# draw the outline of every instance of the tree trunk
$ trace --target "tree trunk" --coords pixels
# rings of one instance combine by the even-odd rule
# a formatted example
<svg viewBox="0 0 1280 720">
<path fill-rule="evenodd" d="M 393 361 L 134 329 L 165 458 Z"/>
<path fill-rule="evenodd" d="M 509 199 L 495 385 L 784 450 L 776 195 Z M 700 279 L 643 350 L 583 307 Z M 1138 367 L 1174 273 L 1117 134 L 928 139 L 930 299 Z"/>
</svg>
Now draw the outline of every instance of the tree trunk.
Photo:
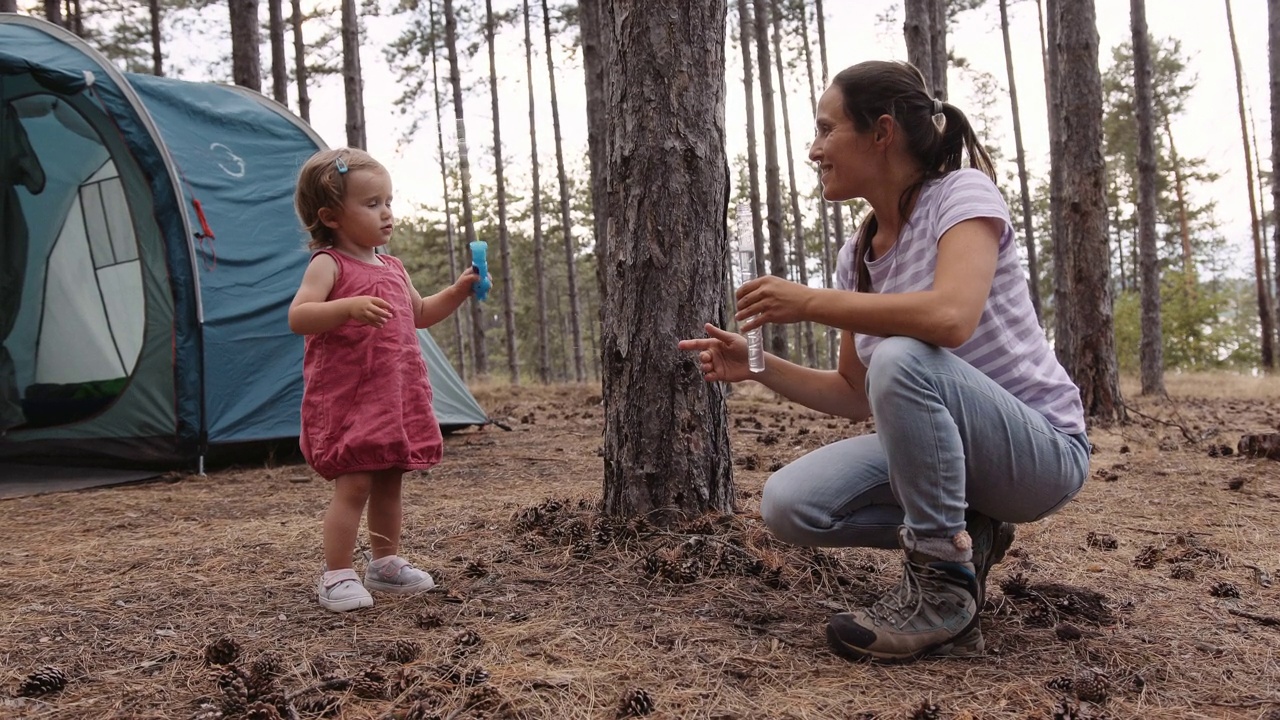
<svg viewBox="0 0 1280 720">
<path fill-rule="evenodd" d="M 743 81 L 745 98 L 749 196 L 752 216 L 753 236 L 755 259 L 755 276 L 763 276 L 766 271 L 764 250 L 763 217 L 760 204 L 759 169 L 755 107 L 753 65 L 751 49 L 755 37 L 754 20 L 747 0 L 737 0 L 739 19 L 739 35 L 743 66 Z"/>
<path fill-rule="evenodd" d="M 1266 279 L 1266 270 L 1254 189 L 1252 160 L 1249 148 L 1249 136 L 1243 88 L 1242 70 L 1236 38 L 1230 0 L 1225 0 L 1229 35 L 1235 71 L 1239 112 L 1245 159 L 1245 171 L 1248 182 L 1248 197 L 1250 205 L 1251 229 L 1255 262 L 1255 275 L 1261 339 L 1261 364 L 1266 371 L 1275 369 L 1275 361 L 1273 343 L 1274 335 L 1273 322 Z"/>
<path fill-rule="evenodd" d="M 1268 16 L 1268 46 L 1270 79 L 1271 149 L 1272 177 L 1271 181 L 1273 218 L 1273 247 L 1272 256 L 1274 264 L 1273 279 L 1274 283 L 1273 294 L 1280 302 L 1280 177 L 1276 177 L 1280 170 L 1280 0 L 1267 0 Z M 1277 323 L 1280 324 L 1280 317 L 1276 317 Z"/>
<path fill-rule="evenodd" d="M 294 54 L 299 116 L 306 122 L 310 123 L 310 102 L 308 90 L 308 70 L 306 62 L 306 48 L 302 29 L 304 17 L 301 8 L 301 0 L 291 0 L 291 20 L 293 35 Z"/>
<path fill-rule="evenodd" d="M 454 107 L 459 160 L 464 236 L 468 254 L 471 243 L 476 241 L 476 237 L 470 189 L 470 170 L 465 125 L 464 108 L 457 48 L 457 25 L 452 0 L 444 0 L 446 50 L 450 68 L 449 75 Z M 484 316 L 479 301 L 473 299 L 471 303 L 472 333 L 472 345 L 475 373 L 477 377 L 485 377 L 488 372 Z"/>
<path fill-rule="evenodd" d="M 919 69 L 924 78 L 928 92 L 936 94 L 936 84 L 933 72 L 932 25 L 934 17 L 933 0 L 904 0 L 904 36 L 907 52 L 908 61 Z"/>
<path fill-rule="evenodd" d="M 589 161 L 594 242 L 597 274 L 597 285 L 602 310 L 608 289 L 605 283 L 604 265 L 608 256 L 606 231 L 607 225 L 604 177 L 604 136 L 608 120 L 604 107 L 603 66 L 604 44 L 609 39 L 600 25 L 601 0 L 579 0 L 578 4 L 586 98 Z"/>
<path fill-rule="evenodd" d="M 930 28 L 931 43 L 930 41 L 933 86 L 934 97 L 945 102 L 948 98 L 947 70 L 948 66 L 947 44 L 946 46 L 948 24 L 947 9 L 947 0 L 931 0 L 932 8 L 932 22 Z"/>
<path fill-rule="evenodd" d="M 605 428 L 604 512 L 613 515 L 644 515 L 658 523 L 709 511 L 732 512 L 734 495 L 723 386 L 703 381 L 695 355 L 675 350 L 678 339 L 703 335 L 702 323 L 720 314 L 728 249 L 726 210 L 730 193 L 725 153 L 725 0 L 606 0 L 601 20 L 614 33 L 605 67 L 606 104 L 612 118 L 667 118 L 668 122 L 610 122 L 606 142 L 610 260 L 607 274 L 612 291 L 605 306 L 602 343 Z M 673 72 L 678 68 L 698 68 L 698 72 Z"/>
<path fill-rule="evenodd" d="M 1058 56 L 1049 63 L 1055 74 L 1057 145 L 1059 153 L 1051 158 L 1059 176 L 1061 200 L 1055 220 L 1061 227 L 1055 229 L 1056 256 L 1061 258 L 1061 270 L 1056 271 L 1065 281 L 1055 288 L 1059 347 L 1058 356 L 1080 390 L 1086 415 L 1104 424 L 1126 419 L 1120 391 L 1114 334 L 1113 305 L 1109 274 L 1104 164 L 1102 150 L 1102 91 L 1098 60 L 1098 39 L 1094 0 L 1048 0 L 1051 46 Z"/>
<path fill-rule="evenodd" d="M 772 37 L 775 65 L 778 76 L 778 91 L 782 110 L 784 143 L 786 150 L 792 219 L 794 261 L 799 284 L 807 286 L 808 282 L 803 218 L 801 214 L 790 125 L 784 64 L 782 58 L 781 38 L 782 28 L 781 18 L 782 10 L 777 0 L 773 0 Z M 811 367 L 817 367 L 817 355 L 812 322 L 799 323 L 800 344 L 804 351 L 807 364 Z"/>
<path fill-rule="evenodd" d="M 63 26 L 64 22 L 61 4 L 61 0 L 44 0 L 45 19 L 56 25 Z M 16 6 L 14 11 L 16 12 Z"/>
<path fill-rule="evenodd" d="M 229 0 L 230 24 L 232 47 L 232 72 L 234 84 L 257 91 L 261 91 L 261 72 L 259 50 L 258 0 Z"/>
<path fill-rule="evenodd" d="M 1141 395 L 1164 394 L 1161 310 L 1161 286 L 1156 234 L 1156 161 L 1153 86 L 1150 41 L 1145 13 L 1145 0 L 1131 0 L 1131 23 L 1138 144 L 1138 238 L 1141 302 L 1141 326 L 1140 359 Z"/>
<path fill-rule="evenodd" d="M 1004 48 L 1015 143 L 1016 157 L 1020 187 L 1023 227 L 1027 252 L 1029 277 L 1028 282 L 1032 303 L 1038 320 L 1043 321 L 1043 316 L 1039 285 L 1039 270 L 1030 195 L 1015 78 L 1007 8 L 1007 0 L 999 0 L 1000 21 Z"/>
<path fill-rule="evenodd" d="M 269 12 L 269 29 L 272 63 L 271 67 L 273 84 L 272 88 L 273 99 L 282 105 L 287 106 L 288 97 L 287 88 L 288 84 L 287 71 L 287 63 L 285 49 L 285 31 L 283 13 L 282 0 L 268 0 Z"/>
<path fill-rule="evenodd" d="M 557 166 L 561 222 L 566 260 L 570 320 L 572 333 L 572 349 L 576 382 L 586 381 L 576 264 L 577 250 L 573 235 L 568 182 L 564 160 L 563 147 L 555 74 L 555 70 L 548 4 L 547 0 L 541 0 L 544 17 L 544 34 L 553 125 L 553 133 Z"/>
<path fill-rule="evenodd" d="M 458 278 L 457 253 L 449 190 L 449 180 L 444 143 L 444 127 L 443 106 L 439 85 L 437 52 L 438 44 L 438 30 L 434 0 L 430 0 L 429 5 L 431 36 L 431 54 L 434 100 L 434 106 L 437 119 L 437 132 L 438 150 L 446 228 L 446 239 L 450 278 Z M 465 347 L 465 336 L 462 321 L 462 312 L 453 313 L 455 356 L 459 373 L 463 380 L 467 380 L 469 363 Z"/>
<path fill-rule="evenodd" d="M 363 99 L 363 81 L 360 63 L 359 48 L 360 41 L 359 22 L 356 0 L 341 0 L 341 37 L 342 41 L 344 94 L 346 113 L 346 140 L 348 146 L 363 149 L 367 148 L 367 141 Z"/>
<path fill-rule="evenodd" d="M 536 287 L 536 309 L 538 317 L 538 378 L 543 385 L 551 382 L 546 291 L 544 271 L 544 241 L 542 227 L 540 171 L 537 141 L 535 96 L 533 86 L 534 80 L 532 58 L 531 24 L 529 14 L 529 0 L 523 0 L 529 125 L 531 151 L 533 244 L 534 256 L 534 271 Z M 599 203 L 604 205 L 604 197 L 602 192 Z M 604 170 L 602 165 L 600 170 L 602 182 Z M 603 94 L 603 74 L 600 89 Z M 585 0 L 594 4 L 599 0 Z M 603 148 L 601 148 L 601 158 L 603 161 Z M 599 140 L 603 144 L 603 135 Z M 600 112 L 605 112 L 602 106 Z"/>
<path fill-rule="evenodd" d="M 17 9 L 16 0 L 0 0 L 0 12 L 16 13 Z"/>
<path fill-rule="evenodd" d="M 825 92 L 829 79 L 829 69 L 827 57 L 827 49 L 823 0 L 815 0 L 815 11 L 817 26 L 822 85 Z M 832 216 L 831 225 L 835 240 L 833 250 L 831 272 L 834 273 L 836 261 L 840 249 L 846 241 L 843 219 L 842 203 L 837 202 L 830 205 Z M 828 333 L 830 353 L 833 367 L 836 365 L 838 356 L 838 334 L 834 329 L 830 329 Z M 829 287 L 834 287 L 833 278 L 828 278 Z"/>
<path fill-rule="evenodd" d="M 495 25 L 491 0 L 485 0 L 486 16 L 485 34 L 488 51 L 492 122 L 493 126 L 496 196 L 498 214 L 500 262 L 503 281 L 502 295 L 504 307 L 504 320 L 510 382 L 514 385 L 520 385 L 519 364 L 516 343 L 514 291 L 515 282 L 511 271 L 510 252 L 510 240 L 507 223 L 506 195 L 502 149 L 494 35 Z"/>
<path fill-rule="evenodd" d="M 1196 276 L 1191 242 L 1185 185 L 1185 179 L 1182 172 L 1182 165 L 1176 149 L 1169 119 L 1167 115 L 1163 119 L 1163 126 L 1169 144 L 1171 165 L 1174 176 L 1174 186 L 1179 218 L 1179 230 L 1182 266 L 1184 277 L 1184 287 L 1189 297 L 1195 297 L 1197 285 L 1195 281 Z"/>
<path fill-rule="evenodd" d="M 828 203 L 823 199 L 821 182 L 818 178 L 817 183 L 818 205 L 823 246 L 822 263 L 822 271 L 823 287 L 834 288 L 833 278 L 835 258 L 831 224 L 828 217 L 827 207 Z M 812 51 L 809 33 L 807 9 L 800 19 L 802 43 L 811 110 L 816 117 L 816 95 Z M 834 328 L 825 327 L 823 332 L 826 338 L 827 367 L 837 367 L 837 333 Z M 815 178 L 818 177 L 817 167 L 814 167 Z"/>
<path fill-rule="evenodd" d="M 770 267 L 767 272 L 784 280 L 787 276 L 785 241 L 783 236 L 780 170 L 777 148 L 775 109 L 768 33 L 770 0 L 754 0 L 755 36 L 760 83 L 765 151 L 767 222 Z M 784 358 L 788 357 L 788 344 L 784 327 L 765 326 L 766 344 L 775 355 Z"/>
<path fill-rule="evenodd" d="M 162 11 L 159 0 L 148 0 L 148 4 L 150 24 L 150 38 L 152 50 L 153 75 L 160 77 L 164 76 L 162 45 L 161 19 Z"/>
<path fill-rule="evenodd" d="M 69 10 L 65 19 L 66 27 L 77 36 L 84 37 L 83 17 L 82 8 L 80 0 L 68 0 L 68 7 Z"/>
</svg>

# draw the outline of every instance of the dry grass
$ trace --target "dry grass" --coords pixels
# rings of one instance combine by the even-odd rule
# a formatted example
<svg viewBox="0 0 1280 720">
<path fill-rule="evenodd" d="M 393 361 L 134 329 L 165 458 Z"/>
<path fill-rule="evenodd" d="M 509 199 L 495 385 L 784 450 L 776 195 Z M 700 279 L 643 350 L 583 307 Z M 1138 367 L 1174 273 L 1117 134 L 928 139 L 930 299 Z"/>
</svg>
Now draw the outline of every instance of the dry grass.
<svg viewBox="0 0 1280 720">
<path fill-rule="evenodd" d="M 1066 701 L 1095 718 L 1257 718 L 1280 705 L 1280 628 L 1265 623 L 1280 613 L 1280 590 L 1262 583 L 1280 574 L 1275 517 L 1280 505 L 1280 464 L 1221 454 L 1241 433 L 1280 430 L 1274 381 L 1222 389 L 1216 376 L 1169 383 L 1172 399 L 1129 398 L 1135 423 L 1095 433 L 1094 479 L 1064 512 L 1019 530 L 1014 555 L 994 570 L 983 627 L 991 650 L 985 658 L 888 666 L 846 663 L 824 648 L 822 626 L 832 610 L 866 601 L 897 582 L 896 557 L 871 550 L 816 551 L 780 545 L 758 520 L 759 491 L 771 468 L 823 443 L 866 430 L 746 391 L 731 400 L 734 449 L 740 512 L 668 530 L 602 522 L 591 509 L 600 492 L 602 411 L 598 387 L 479 388 L 481 404 L 515 428 L 463 433 L 449 438 L 445 464 L 406 483 L 405 554 L 434 571 L 444 590 L 413 598 L 377 597 L 376 608 L 343 616 L 324 612 L 314 601 L 320 524 L 328 486 L 301 465 L 232 469 L 154 484 L 3 501 L 0 600 L 0 683 L 12 691 L 39 666 L 56 665 L 70 678 L 65 690 L 36 698 L 0 697 L 0 716 L 28 718 L 188 718 L 226 698 L 204 656 L 206 645 L 225 635 L 241 644 L 240 668 L 270 652 L 282 663 L 276 687 L 292 693 L 329 678 L 357 679 L 373 667 L 402 688 L 379 699 L 358 697 L 359 686 L 328 683 L 344 718 L 438 717 L 615 718 L 630 691 L 645 690 L 656 718 L 907 718 L 929 702 L 946 718 L 1050 718 L 1054 705 Z M 1097 671 L 1109 684 L 1105 703 L 1081 703 L 1078 680 Z M 393 640 L 419 642 L 422 654 L 404 665 L 384 657 Z M 456 680 L 479 668 L 490 676 L 472 688 Z"/>
</svg>

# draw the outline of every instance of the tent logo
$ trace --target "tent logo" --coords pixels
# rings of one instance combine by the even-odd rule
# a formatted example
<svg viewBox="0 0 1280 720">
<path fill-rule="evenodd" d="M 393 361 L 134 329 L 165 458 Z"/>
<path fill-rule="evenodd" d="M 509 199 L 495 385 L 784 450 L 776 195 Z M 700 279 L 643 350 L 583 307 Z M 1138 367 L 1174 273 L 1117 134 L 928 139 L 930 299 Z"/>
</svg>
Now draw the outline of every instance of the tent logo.
<svg viewBox="0 0 1280 720">
<path fill-rule="evenodd" d="M 221 143 L 210 143 L 210 150 L 215 151 L 222 150 L 237 167 L 235 171 L 220 162 L 216 163 L 221 169 L 229 175 L 236 178 L 242 178 L 245 174 L 245 162 L 238 156 L 227 146 Z"/>
</svg>

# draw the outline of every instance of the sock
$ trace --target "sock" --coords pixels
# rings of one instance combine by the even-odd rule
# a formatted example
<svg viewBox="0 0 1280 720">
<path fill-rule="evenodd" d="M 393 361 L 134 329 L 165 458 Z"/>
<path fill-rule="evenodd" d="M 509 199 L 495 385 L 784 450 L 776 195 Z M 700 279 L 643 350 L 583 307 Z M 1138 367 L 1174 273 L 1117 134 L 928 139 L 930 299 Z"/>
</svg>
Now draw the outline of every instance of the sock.
<svg viewBox="0 0 1280 720">
<path fill-rule="evenodd" d="M 950 538 L 923 537 L 917 538 L 914 550 L 933 557 L 943 561 L 959 563 L 968 563 L 973 561 L 972 542 L 966 530 Z"/>
<path fill-rule="evenodd" d="M 397 558 L 397 555 L 391 555 L 381 558 L 375 559 L 370 562 L 369 567 L 376 570 L 381 570 Z"/>
</svg>

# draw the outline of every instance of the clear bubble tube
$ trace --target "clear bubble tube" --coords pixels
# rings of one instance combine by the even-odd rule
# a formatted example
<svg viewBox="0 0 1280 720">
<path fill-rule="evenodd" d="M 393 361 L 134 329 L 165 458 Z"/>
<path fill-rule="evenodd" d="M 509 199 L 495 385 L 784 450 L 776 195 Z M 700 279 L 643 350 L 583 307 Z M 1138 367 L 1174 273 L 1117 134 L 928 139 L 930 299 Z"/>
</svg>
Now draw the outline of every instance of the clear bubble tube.
<svg viewBox="0 0 1280 720">
<path fill-rule="evenodd" d="M 755 249 L 752 217 L 750 205 L 746 203 L 739 203 L 736 208 L 736 236 L 733 249 L 738 286 L 740 286 L 756 277 Z M 765 366 L 762 328 L 757 328 L 745 334 L 748 346 L 748 365 L 751 372 L 755 373 L 764 372 Z"/>
</svg>

